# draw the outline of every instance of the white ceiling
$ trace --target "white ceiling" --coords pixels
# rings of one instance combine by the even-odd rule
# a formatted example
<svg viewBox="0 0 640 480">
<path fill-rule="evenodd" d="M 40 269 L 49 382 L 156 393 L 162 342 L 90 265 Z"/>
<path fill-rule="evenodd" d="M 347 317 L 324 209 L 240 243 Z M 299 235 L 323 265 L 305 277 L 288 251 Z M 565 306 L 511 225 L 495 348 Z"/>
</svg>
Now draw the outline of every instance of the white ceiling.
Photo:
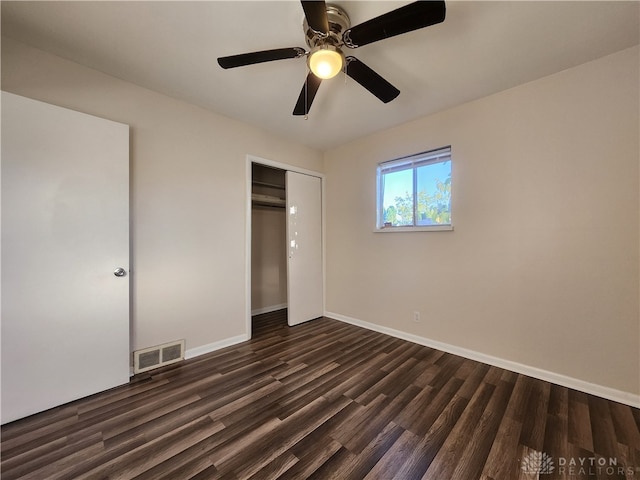
<svg viewBox="0 0 640 480">
<path fill-rule="evenodd" d="M 200 106 L 320 150 L 330 149 L 345 142 L 578 65 L 640 43 L 640 2 L 607 1 L 530 1 L 448 1 L 446 22 L 349 51 L 401 90 L 400 97 L 385 105 L 344 74 L 322 83 L 307 120 L 291 114 L 307 73 L 304 58 L 280 61 L 224 70 L 217 65 L 216 57 L 274 48 L 305 46 L 302 28 L 303 12 L 299 1 L 93 2 L 2 2 L 2 34 L 139 85 Z M 348 12 L 352 26 L 410 2 L 402 1 L 336 1 Z"/>
</svg>

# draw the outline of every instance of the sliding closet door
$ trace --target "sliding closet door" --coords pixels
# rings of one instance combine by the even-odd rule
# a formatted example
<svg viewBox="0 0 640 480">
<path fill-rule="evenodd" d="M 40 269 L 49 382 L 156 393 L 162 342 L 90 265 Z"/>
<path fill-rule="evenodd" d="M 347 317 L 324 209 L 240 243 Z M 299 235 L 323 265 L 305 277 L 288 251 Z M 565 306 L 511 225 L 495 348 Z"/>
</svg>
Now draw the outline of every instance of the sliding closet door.
<svg viewBox="0 0 640 480">
<path fill-rule="evenodd" d="M 294 325 L 323 316 L 323 268 L 322 245 L 322 203 L 321 178 L 288 171 L 286 175 L 287 207 L 288 267 L 288 325 Z"/>
<path fill-rule="evenodd" d="M 2 349 L 2 424 L 127 382 L 129 374 L 129 127 L 125 125 L 7 93 L 2 91 L 2 161 L 1 165 L 2 223 Z"/>
</svg>

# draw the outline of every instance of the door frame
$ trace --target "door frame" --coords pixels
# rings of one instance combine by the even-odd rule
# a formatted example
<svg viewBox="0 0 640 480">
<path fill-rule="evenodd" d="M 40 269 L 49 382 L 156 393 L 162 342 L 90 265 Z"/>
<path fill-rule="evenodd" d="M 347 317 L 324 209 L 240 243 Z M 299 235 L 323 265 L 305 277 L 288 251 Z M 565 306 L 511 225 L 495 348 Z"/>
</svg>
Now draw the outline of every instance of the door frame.
<svg viewBox="0 0 640 480">
<path fill-rule="evenodd" d="M 252 276 L 251 265 L 252 254 L 251 249 L 252 230 L 251 226 L 252 214 L 252 204 L 251 200 L 252 190 L 252 163 L 255 163 L 284 170 L 317 177 L 321 179 L 322 235 L 322 274 L 323 296 L 322 304 L 323 308 L 323 314 L 326 310 L 326 242 L 325 183 L 326 183 L 325 174 L 296 166 L 267 159 L 253 155 L 247 153 L 245 163 L 245 277 L 245 314 L 247 338 L 250 339 L 252 335 L 251 302 L 251 280 Z"/>
</svg>

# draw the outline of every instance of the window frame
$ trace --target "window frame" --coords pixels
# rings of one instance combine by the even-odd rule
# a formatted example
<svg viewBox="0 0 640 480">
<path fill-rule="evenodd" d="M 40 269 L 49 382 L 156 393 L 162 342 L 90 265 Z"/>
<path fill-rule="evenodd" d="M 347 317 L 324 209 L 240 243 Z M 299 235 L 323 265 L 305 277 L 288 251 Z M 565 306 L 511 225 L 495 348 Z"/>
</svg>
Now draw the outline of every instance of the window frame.
<svg viewBox="0 0 640 480">
<path fill-rule="evenodd" d="M 453 231 L 453 219 L 451 201 L 450 197 L 450 222 L 446 224 L 422 225 L 418 225 L 416 217 L 418 209 L 418 199 L 417 190 L 418 176 L 415 171 L 420 167 L 443 162 L 447 160 L 451 162 L 451 169 L 453 174 L 452 150 L 450 145 L 419 153 L 382 162 L 377 165 L 376 174 L 376 225 L 375 232 L 406 232 L 429 231 Z M 384 199 L 383 178 L 385 174 L 413 169 L 413 220 L 412 225 L 394 226 L 384 226 Z"/>
</svg>

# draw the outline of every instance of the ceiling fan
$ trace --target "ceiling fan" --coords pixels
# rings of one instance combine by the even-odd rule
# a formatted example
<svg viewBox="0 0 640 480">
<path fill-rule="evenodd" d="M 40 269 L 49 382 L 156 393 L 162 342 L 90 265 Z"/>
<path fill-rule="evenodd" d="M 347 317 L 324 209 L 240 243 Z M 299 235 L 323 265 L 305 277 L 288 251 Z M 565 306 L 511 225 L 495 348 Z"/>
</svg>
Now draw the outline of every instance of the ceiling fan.
<svg viewBox="0 0 640 480">
<path fill-rule="evenodd" d="M 388 103 L 399 95 L 400 91 L 365 64 L 352 56 L 344 56 L 343 47 L 354 49 L 381 40 L 443 22 L 445 18 L 446 10 L 444 1 L 416 1 L 352 27 L 345 11 L 337 5 L 326 4 L 324 0 L 305 1 L 301 1 L 305 17 L 303 24 L 306 42 L 310 50 L 298 47 L 273 49 L 217 58 L 219 65 L 225 69 L 266 62 L 306 56 L 308 65 L 310 69 L 294 109 L 293 115 L 307 115 L 322 80 L 332 78 L 342 70 L 353 79 L 383 102 Z"/>
</svg>

